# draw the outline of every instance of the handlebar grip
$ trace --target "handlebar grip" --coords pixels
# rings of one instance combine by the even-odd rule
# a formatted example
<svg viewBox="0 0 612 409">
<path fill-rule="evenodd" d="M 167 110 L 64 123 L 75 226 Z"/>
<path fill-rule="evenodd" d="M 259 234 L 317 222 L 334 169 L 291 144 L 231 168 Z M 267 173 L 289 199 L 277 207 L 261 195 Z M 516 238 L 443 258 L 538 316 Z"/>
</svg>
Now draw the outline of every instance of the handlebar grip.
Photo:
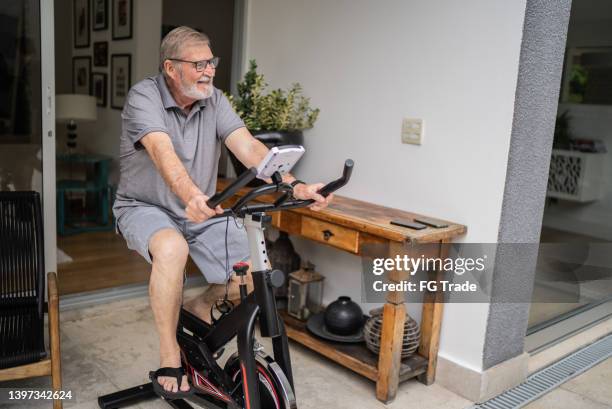
<svg viewBox="0 0 612 409">
<path fill-rule="evenodd" d="M 347 159 L 344 164 L 343 174 L 342 177 L 329 183 L 320 189 L 318 193 L 325 197 L 347 184 L 350 179 L 353 169 L 354 165 L 354 161 L 351 159 Z"/>
<path fill-rule="evenodd" d="M 226 200 L 232 196 L 240 189 L 245 186 L 256 177 L 257 173 L 257 169 L 255 167 L 251 167 L 251 168 L 242 173 L 241 175 L 224 190 L 213 195 L 206 203 L 209 208 L 213 209 L 219 204 Z"/>
</svg>

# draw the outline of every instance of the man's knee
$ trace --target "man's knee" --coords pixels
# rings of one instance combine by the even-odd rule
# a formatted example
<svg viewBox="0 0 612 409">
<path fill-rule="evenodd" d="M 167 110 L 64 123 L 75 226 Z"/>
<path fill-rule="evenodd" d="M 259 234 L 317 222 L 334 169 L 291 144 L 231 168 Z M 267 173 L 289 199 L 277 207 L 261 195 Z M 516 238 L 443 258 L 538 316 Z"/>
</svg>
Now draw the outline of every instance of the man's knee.
<svg viewBox="0 0 612 409">
<path fill-rule="evenodd" d="M 149 241 L 149 252 L 152 258 L 153 264 L 160 263 L 185 263 L 189 253 L 189 247 L 184 237 L 177 230 L 165 228 L 158 231 L 153 235 Z"/>
</svg>

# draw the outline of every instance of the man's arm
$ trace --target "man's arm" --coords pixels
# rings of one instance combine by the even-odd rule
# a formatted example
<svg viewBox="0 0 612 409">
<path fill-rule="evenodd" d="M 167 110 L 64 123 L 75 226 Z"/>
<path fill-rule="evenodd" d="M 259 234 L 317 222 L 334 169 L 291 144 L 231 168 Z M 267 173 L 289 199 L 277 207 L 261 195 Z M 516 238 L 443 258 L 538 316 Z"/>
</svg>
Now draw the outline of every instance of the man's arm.
<svg viewBox="0 0 612 409">
<path fill-rule="evenodd" d="M 247 169 L 258 166 L 268 153 L 269 149 L 261 142 L 251 135 L 247 128 L 243 127 L 235 130 L 226 139 L 225 144 L 227 147 Z M 283 182 L 290 183 L 294 181 L 295 177 L 287 173 L 283 176 Z"/>
<path fill-rule="evenodd" d="M 140 141 L 145 148 L 167 185 L 170 187 L 171 191 L 177 195 L 185 205 L 186 216 L 191 220 L 197 222 L 201 222 L 218 213 L 223 213 L 219 205 L 215 210 L 209 208 L 206 204 L 208 197 L 202 193 L 190 177 L 181 161 L 176 154 L 169 136 L 163 132 L 151 132 L 143 137 Z"/>
<path fill-rule="evenodd" d="M 265 157 L 269 150 L 264 144 L 252 136 L 247 128 L 243 127 L 235 130 L 226 138 L 225 143 L 227 147 L 238 159 L 244 165 L 248 168 L 253 167 L 257 167 Z M 333 194 L 325 198 L 316 192 L 325 185 L 321 183 L 313 184 L 303 184 L 299 183 L 294 188 L 294 196 L 299 199 L 305 200 L 310 199 L 314 199 L 315 203 L 310 207 L 314 210 L 319 210 L 325 208 L 333 198 Z M 290 183 L 297 179 L 291 174 L 287 173 L 283 175 L 283 182 Z"/>
</svg>

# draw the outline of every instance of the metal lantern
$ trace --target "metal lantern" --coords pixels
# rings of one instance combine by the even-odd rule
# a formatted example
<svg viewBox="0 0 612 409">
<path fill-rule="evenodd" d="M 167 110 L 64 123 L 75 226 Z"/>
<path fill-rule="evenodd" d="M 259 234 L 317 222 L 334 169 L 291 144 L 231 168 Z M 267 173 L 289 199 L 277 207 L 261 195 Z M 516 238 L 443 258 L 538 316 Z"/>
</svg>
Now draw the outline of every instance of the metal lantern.
<svg viewBox="0 0 612 409">
<path fill-rule="evenodd" d="M 290 315 L 302 320 L 306 320 L 310 315 L 318 313 L 322 310 L 322 305 L 323 285 L 324 277 L 316 272 L 312 263 L 308 262 L 303 268 L 289 274 L 288 303 L 287 310 Z"/>
</svg>

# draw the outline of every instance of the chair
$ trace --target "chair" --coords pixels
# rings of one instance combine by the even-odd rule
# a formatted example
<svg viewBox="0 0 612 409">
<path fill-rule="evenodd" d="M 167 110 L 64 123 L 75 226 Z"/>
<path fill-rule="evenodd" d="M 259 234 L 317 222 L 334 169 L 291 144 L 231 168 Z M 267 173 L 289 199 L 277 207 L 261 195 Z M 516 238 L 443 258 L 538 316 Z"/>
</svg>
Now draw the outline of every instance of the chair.
<svg viewBox="0 0 612 409">
<path fill-rule="evenodd" d="M 48 289 L 48 308 L 45 302 L 44 285 L 44 261 L 43 226 L 40 197 L 37 192 L 14 192 L 2 191 L 0 195 L 0 381 L 12 380 L 51 375 L 53 390 L 61 390 L 60 346 L 59 333 L 59 304 L 56 273 L 51 272 L 47 275 Z M 50 358 L 45 350 L 44 339 L 44 310 L 48 310 Z M 62 409 L 61 400 L 54 400 L 54 409 Z"/>
</svg>

